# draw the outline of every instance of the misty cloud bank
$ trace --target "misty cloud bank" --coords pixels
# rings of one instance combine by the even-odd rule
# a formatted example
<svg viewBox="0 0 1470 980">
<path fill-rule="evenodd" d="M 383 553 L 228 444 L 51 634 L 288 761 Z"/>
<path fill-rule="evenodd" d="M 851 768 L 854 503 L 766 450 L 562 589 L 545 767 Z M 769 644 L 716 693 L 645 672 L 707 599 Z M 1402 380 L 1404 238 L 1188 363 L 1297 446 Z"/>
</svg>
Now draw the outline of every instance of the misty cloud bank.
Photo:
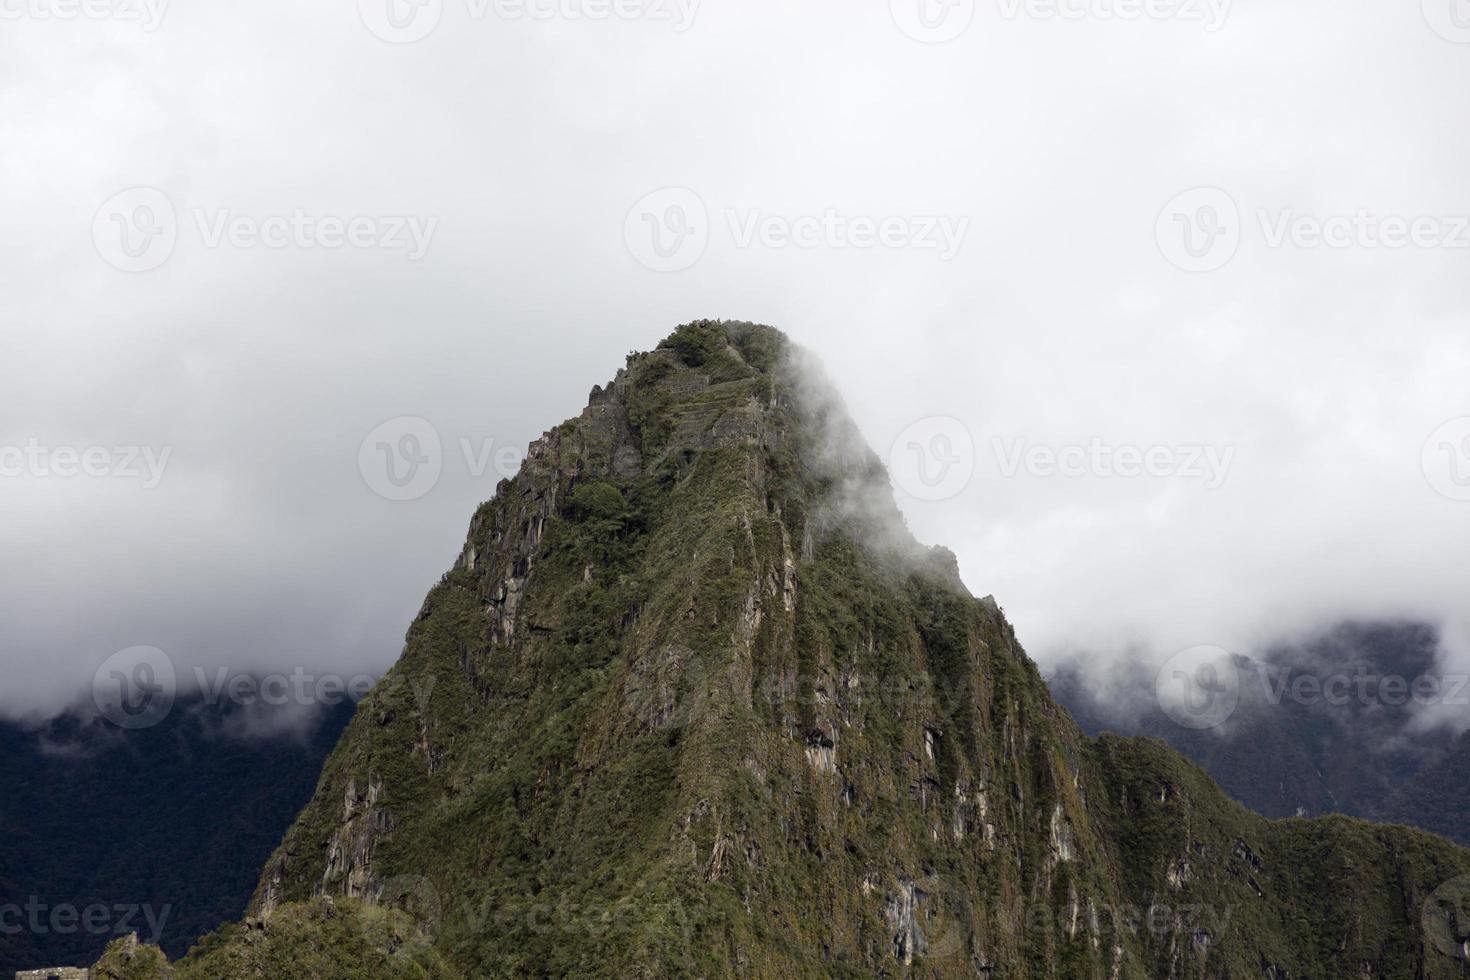
<svg viewBox="0 0 1470 980">
<path fill-rule="evenodd" d="M 230 10 L 170 5 L 152 31 L 122 22 L 24 23 L 0 36 L 0 199 L 10 231 L 0 242 L 6 303 L 0 309 L 0 448 L 44 445 L 168 460 L 154 488 L 118 473 L 0 476 L 0 714 L 42 717 L 86 696 L 95 670 L 117 651 L 145 644 L 166 651 L 180 671 L 382 673 L 393 661 L 425 591 L 455 559 L 471 513 L 503 474 L 480 465 L 577 412 L 590 388 L 683 321 L 720 316 L 777 324 L 815 353 L 898 486 L 897 503 L 919 540 L 951 547 L 972 592 L 996 595 L 1043 667 L 1081 655 L 1100 665 L 1138 654 L 1151 664 L 1202 643 L 1248 654 L 1348 619 L 1410 618 L 1439 627 L 1449 669 L 1470 670 L 1470 504 L 1453 496 L 1459 479 L 1452 422 L 1470 415 L 1470 279 L 1453 244 L 1329 247 L 1261 232 L 1258 211 L 1334 226 L 1337 215 L 1453 219 L 1470 211 L 1470 60 L 1416 9 L 1352 0 L 1331 12 L 1239 3 L 1213 31 L 1196 22 L 1055 21 L 982 9 L 941 46 L 881 4 L 701 6 L 692 22 L 451 22 L 413 43 L 385 43 L 346 6 L 265 2 Z M 655 272 L 629 237 L 630 208 L 663 188 L 683 188 L 684 217 L 759 214 L 784 229 L 833 210 L 849 228 L 942 215 L 966 230 L 944 250 L 850 239 L 786 243 L 655 221 L 656 230 L 704 235 L 675 271 Z M 230 214 L 256 228 L 299 209 L 318 218 L 415 219 L 423 248 L 276 246 L 198 235 L 190 216 Z M 101 204 L 134 187 L 157 188 L 179 217 L 171 253 L 149 271 L 127 272 L 92 240 Z M 379 439 L 409 462 L 438 440 L 433 486 L 411 500 L 386 500 L 360 467 L 371 434 L 404 417 L 423 421 L 431 442 Z M 1195 263 L 1159 236 L 1195 188 L 1238 213 L 1227 251 Z M 1003 466 L 1018 443 L 1074 461 L 1073 447 L 1180 452 L 1160 473 Z M 1211 480 L 1189 476 L 1183 454 L 1196 448 L 1222 463 Z"/>
</svg>

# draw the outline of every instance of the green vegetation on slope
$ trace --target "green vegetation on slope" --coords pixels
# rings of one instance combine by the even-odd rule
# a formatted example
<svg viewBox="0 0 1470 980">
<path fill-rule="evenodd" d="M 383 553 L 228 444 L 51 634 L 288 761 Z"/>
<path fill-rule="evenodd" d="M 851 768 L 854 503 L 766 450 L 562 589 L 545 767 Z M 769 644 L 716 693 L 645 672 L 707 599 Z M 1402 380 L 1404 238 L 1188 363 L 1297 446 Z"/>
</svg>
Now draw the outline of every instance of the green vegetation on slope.
<svg viewBox="0 0 1470 980">
<path fill-rule="evenodd" d="M 326 766 L 315 796 L 266 868 L 251 911 L 269 934 L 285 916 L 280 949 L 299 942 L 343 963 L 383 954 L 384 932 L 308 916 L 323 893 L 410 916 L 450 968 L 465 976 L 806 977 L 942 976 L 1127 977 L 1459 977 L 1464 962 L 1419 937 L 1421 907 L 1438 883 L 1470 870 L 1467 853 L 1428 836 L 1342 821 L 1271 825 L 1226 798 L 1199 770 L 1157 742 L 1085 738 L 1050 696 L 996 604 L 967 594 L 947 553 L 914 544 L 893 504 L 883 469 L 831 396 L 770 328 L 706 322 L 687 325 L 593 394 L 586 411 L 534 444 L 522 472 L 475 514 L 461 558 L 424 601 L 397 666 L 360 708 Z M 179 966 L 246 976 L 248 925 L 212 937 Z"/>
</svg>

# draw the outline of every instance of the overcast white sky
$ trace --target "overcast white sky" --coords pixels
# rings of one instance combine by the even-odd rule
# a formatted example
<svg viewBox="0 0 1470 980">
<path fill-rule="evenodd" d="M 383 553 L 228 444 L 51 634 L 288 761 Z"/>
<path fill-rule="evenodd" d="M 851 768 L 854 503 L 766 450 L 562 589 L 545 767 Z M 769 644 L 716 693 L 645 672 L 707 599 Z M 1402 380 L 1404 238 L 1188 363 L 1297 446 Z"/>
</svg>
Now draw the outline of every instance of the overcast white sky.
<svg viewBox="0 0 1470 980">
<path fill-rule="evenodd" d="M 1470 574 L 1469 422 L 1470 386 L 1470 12 L 1461 1 L 1155 0 L 1134 20 L 1112 0 L 1064 0 L 1065 18 L 1040 0 L 811 0 L 617 1 L 632 18 L 597 18 L 598 0 L 483 4 L 475 0 L 265 0 L 244 4 L 88 0 L 91 16 L 63 19 L 69 0 L 0 0 L 0 555 L 0 712 L 48 711 L 89 689 L 95 668 L 115 651 L 143 644 L 163 648 L 181 669 L 382 671 L 423 596 L 459 550 L 473 505 L 494 493 L 494 449 L 518 448 L 581 408 L 590 388 L 684 320 L 716 316 L 774 323 L 820 356 L 880 454 L 898 442 L 899 501 L 920 539 L 953 547 L 972 590 L 997 595 L 1037 660 L 1140 643 L 1161 654 L 1206 642 L 1235 648 L 1347 616 L 1464 617 Z M 427 419 L 445 448 L 438 483 L 411 501 L 384 500 L 361 473 L 358 450 L 374 427 L 399 416 Z M 1172 449 L 1153 461 L 1176 476 L 1049 475 L 1036 463 L 1006 476 L 1012 453 L 1090 445 Z M 106 447 L 108 476 L 59 476 L 61 447 Z M 298 210 L 314 223 L 275 248 L 250 243 L 250 230 Z M 158 482 L 127 475 L 125 446 L 169 453 Z M 1342 247 L 1312 246 L 1312 221 L 1371 216 L 1333 229 Z M 781 235 L 831 211 L 813 243 L 783 246 Z M 1219 479 L 1191 475 L 1189 446 L 1213 452 Z M 863 247 L 865 222 L 884 221 L 889 244 Z M 348 224 L 358 216 L 358 246 L 323 247 Z M 459 441 L 493 456 L 477 477 Z M 1418 218 L 1415 243 L 1382 244 Z M 51 454 L 10 466 L 32 444 Z"/>
</svg>

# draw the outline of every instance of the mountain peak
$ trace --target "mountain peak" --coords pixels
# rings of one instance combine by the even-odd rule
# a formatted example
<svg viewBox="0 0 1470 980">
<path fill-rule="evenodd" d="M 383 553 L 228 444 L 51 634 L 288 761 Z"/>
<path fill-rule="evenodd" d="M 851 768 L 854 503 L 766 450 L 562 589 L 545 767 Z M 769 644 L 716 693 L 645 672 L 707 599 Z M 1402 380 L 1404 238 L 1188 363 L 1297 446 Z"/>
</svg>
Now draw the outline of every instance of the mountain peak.
<svg viewBox="0 0 1470 980">
<path fill-rule="evenodd" d="M 1428 835 L 1343 821 L 1267 822 L 1227 799 L 1202 771 L 1155 741 L 1087 740 L 1052 697 L 993 599 L 975 599 L 960 585 L 952 553 L 916 544 L 896 508 L 884 469 L 810 359 L 773 328 L 700 320 L 635 356 L 579 413 L 534 443 L 521 470 L 473 515 L 464 549 L 411 624 L 400 661 L 363 702 L 325 767 L 316 793 L 264 870 L 247 925 L 229 928 L 179 965 L 198 976 L 229 977 L 265 969 L 310 924 L 325 949 L 360 943 L 376 963 L 396 946 L 383 937 L 409 920 L 444 961 L 427 975 L 1133 977 L 1459 975 L 1458 953 L 1421 940 L 1419 914 L 1454 915 L 1449 902 L 1430 906 L 1436 885 L 1470 871 L 1470 855 Z M 425 976 L 422 954 L 400 975 Z"/>
</svg>

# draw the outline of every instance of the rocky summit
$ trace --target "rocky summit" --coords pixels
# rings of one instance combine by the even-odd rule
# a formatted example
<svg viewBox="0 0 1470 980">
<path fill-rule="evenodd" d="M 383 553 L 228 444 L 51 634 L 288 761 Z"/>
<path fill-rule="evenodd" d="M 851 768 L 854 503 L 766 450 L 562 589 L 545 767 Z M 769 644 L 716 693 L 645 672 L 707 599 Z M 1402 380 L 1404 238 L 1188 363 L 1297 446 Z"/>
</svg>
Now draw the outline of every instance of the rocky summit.
<svg viewBox="0 0 1470 980">
<path fill-rule="evenodd" d="M 968 593 L 950 553 L 917 545 L 896 510 L 886 473 L 816 369 L 777 330 L 746 324 L 697 321 L 638 355 L 575 416 L 534 443 L 522 470 L 474 514 L 461 555 L 424 601 L 396 667 L 362 703 L 327 763 L 314 796 L 267 863 L 246 918 L 211 935 L 171 967 L 135 949 L 109 951 L 115 975 L 201 977 L 705 977 L 1448 978 L 1470 976 L 1470 852 L 1425 832 L 1340 818 L 1269 821 L 1227 798 L 1202 770 L 1156 740 L 1086 737 L 1052 698 L 995 601 Z"/>
</svg>

